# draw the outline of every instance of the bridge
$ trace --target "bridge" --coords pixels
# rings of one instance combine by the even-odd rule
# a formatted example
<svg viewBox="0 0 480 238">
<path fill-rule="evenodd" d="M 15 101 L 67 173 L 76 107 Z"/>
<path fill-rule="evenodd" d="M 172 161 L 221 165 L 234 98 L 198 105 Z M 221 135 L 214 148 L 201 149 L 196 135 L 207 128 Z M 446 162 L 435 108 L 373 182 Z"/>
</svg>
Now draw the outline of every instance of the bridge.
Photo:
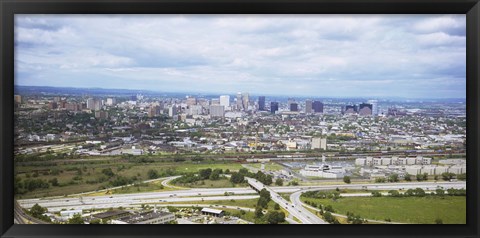
<svg viewBox="0 0 480 238">
<path fill-rule="evenodd" d="M 289 202 L 282 197 L 272 189 L 255 179 L 251 178 L 246 178 L 249 184 L 254 190 L 259 191 L 265 189 L 270 192 L 272 200 L 278 204 L 286 210 L 290 214 L 299 220 L 304 224 L 329 224 L 323 220 L 300 205 L 296 205 Z"/>
</svg>

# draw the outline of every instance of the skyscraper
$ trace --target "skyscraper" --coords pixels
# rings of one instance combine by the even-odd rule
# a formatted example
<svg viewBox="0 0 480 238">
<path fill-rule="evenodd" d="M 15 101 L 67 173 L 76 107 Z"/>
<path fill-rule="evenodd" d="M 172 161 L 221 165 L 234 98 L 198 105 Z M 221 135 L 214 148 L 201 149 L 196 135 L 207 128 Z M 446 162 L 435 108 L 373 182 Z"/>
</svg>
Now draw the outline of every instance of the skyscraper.
<svg viewBox="0 0 480 238">
<path fill-rule="evenodd" d="M 270 105 L 270 112 L 273 114 L 275 114 L 276 110 L 277 112 L 279 108 L 278 102 L 271 102 Z"/>
<path fill-rule="evenodd" d="M 318 101 L 314 101 L 312 104 L 313 110 L 315 113 L 323 113 L 324 109 L 324 104 L 322 102 Z"/>
<path fill-rule="evenodd" d="M 249 101 L 249 94 L 247 93 L 242 93 L 243 109 L 245 111 L 249 110 L 248 109 Z"/>
<path fill-rule="evenodd" d="M 210 115 L 213 117 L 224 117 L 224 106 L 220 105 L 213 105 L 211 106 L 210 107 Z"/>
<path fill-rule="evenodd" d="M 377 116 L 378 114 L 378 101 L 376 100 L 369 100 L 366 102 L 372 105 L 372 114 L 373 116 Z"/>
<path fill-rule="evenodd" d="M 188 97 L 186 100 L 186 104 L 189 106 L 196 105 L 197 103 L 197 99 L 194 97 Z"/>
<path fill-rule="evenodd" d="M 265 96 L 259 96 L 258 101 L 259 111 L 264 111 L 265 109 Z"/>
<path fill-rule="evenodd" d="M 177 107 L 178 106 L 174 105 L 170 107 L 169 110 L 169 117 L 171 117 L 175 119 L 175 118 L 177 114 Z"/>
<path fill-rule="evenodd" d="M 243 106 L 242 93 L 240 92 L 238 92 L 236 96 L 236 104 L 237 110 L 243 110 Z"/>
<path fill-rule="evenodd" d="M 342 112 L 345 114 L 352 114 L 357 112 L 357 106 L 355 105 L 346 105 L 345 108 L 346 109 Z"/>
<path fill-rule="evenodd" d="M 306 100 L 306 104 L 305 113 L 311 113 L 312 111 L 312 109 L 313 105 L 311 100 Z"/>
<path fill-rule="evenodd" d="M 359 115 L 372 115 L 372 108 L 373 108 L 372 104 L 364 103 L 363 103 L 359 105 L 359 109 L 358 111 Z"/>
<path fill-rule="evenodd" d="M 290 105 L 290 111 L 294 112 L 298 111 L 298 104 L 294 102 L 293 101 Z"/>
<path fill-rule="evenodd" d="M 93 110 L 95 109 L 95 100 L 92 98 L 88 98 L 87 101 L 87 108 Z"/>
<path fill-rule="evenodd" d="M 224 95 L 220 96 L 220 105 L 224 106 L 226 108 L 230 106 L 230 96 L 228 95 Z"/>
</svg>

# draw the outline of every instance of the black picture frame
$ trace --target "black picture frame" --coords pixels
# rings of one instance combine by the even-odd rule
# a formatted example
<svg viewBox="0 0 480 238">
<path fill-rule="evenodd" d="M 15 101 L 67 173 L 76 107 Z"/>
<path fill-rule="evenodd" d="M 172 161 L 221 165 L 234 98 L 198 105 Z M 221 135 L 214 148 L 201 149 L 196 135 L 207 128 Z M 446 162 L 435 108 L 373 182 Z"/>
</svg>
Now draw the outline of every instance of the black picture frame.
<svg viewBox="0 0 480 238">
<path fill-rule="evenodd" d="M 109 0 L 94 1 L 89 0 L 2 0 L 0 4 L 1 26 L 1 48 L 0 113 L 1 117 L 0 130 L 0 231 L 1 237 L 261 237 L 443 237 L 479 237 L 480 210 L 478 205 L 479 181 L 480 168 L 478 164 L 479 153 L 478 149 L 480 132 L 479 110 L 480 94 L 479 79 L 480 5 L 477 0 L 296 0 L 122 0 L 113 1 Z M 467 131 L 467 225 L 349 225 L 345 228 L 341 225 L 331 225 L 327 226 L 315 225 L 286 226 L 270 225 L 241 226 L 235 225 L 184 225 L 180 226 L 172 225 L 133 225 L 125 226 L 103 225 L 14 225 L 13 169 L 13 138 L 14 52 L 14 14 L 35 14 L 53 14 L 171 14 L 175 13 L 190 14 L 194 13 L 205 14 L 223 13 L 228 14 L 248 13 L 253 14 L 301 14 L 461 14 L 466 14 L 467 28 Z"/>
</svg>

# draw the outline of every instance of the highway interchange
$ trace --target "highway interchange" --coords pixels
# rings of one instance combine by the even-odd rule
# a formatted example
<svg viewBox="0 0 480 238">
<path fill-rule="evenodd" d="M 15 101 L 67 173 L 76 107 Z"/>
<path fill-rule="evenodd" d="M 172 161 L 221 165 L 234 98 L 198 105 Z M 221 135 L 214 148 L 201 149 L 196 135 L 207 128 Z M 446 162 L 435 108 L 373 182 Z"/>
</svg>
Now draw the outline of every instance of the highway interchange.
<svg viewBox="0 0 480 238">
<path fill-rule="evenodd" d="M 230 200 L 252 199 L 260 197 L 256 192 L 264 188 L 270 192 L 273 201 L 277 203 L 286 210 L 292 216 L 296 218 L 303 224 L 328 224 L 305 208 L 300 200 L 301 193 L 308 191 L 344 189 L 371 190 L 404 190 L 417 188 L 421 188 L 427 191 L 432 191 L 438 188 L 446 189 L 451 188 L 459 189 L 461 188 L 466 189 L 466 182 L 420 182 L 398 183 L 376 183 L 354 184 L 327 185 L 309 186 L 283 186 L 277 187 L 264 185 L 255 179 L 247 178 L 250 187 L 222 188 L 196 188 L 156 192 L 150 192 L 127 194 L 97 195 L 85 195 L 85 194 L 63 197 L 55 197 L 31 199 L 18 200 L 19 205 L 24 208 L 28 209 L 37 203 L 41 206 L 47 208 L 49 212 L 57 212 L 63 209 L 79 209 L 83 210 L 96 209 L 139 207 L 143 204 L 154 204 L 158 206 L 162 206 L 173 205 L 168 203 L 180 203 L 185 206 L 197 205 L 200 206 L 210 206 L 210 204 L 195 204 L 199 201 Z M 281 197 L 278 193 L 291 193 L 289 201 Z M 168 182 L 174 178 L 170 177 L 168 178 L 163 178 L 162 185 L 169 186 Z M 288 219 L 291 223 L 295 223 L 292 219 Z M 244 209 L 246 208 L 232 207 L 238 209 Z"/>
</svg>

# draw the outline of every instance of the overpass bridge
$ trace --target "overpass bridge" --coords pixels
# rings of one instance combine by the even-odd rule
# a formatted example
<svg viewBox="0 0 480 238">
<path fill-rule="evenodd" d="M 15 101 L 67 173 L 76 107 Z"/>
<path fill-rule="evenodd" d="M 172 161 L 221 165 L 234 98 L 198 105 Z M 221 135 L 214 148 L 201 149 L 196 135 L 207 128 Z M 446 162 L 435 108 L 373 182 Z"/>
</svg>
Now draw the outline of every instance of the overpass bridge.
<svg viewBox="0 0 480 238">
<path fill-rule="evenodd" d="M 282 197 L 272 189 L 255 179 L 251 178 L 246 178 L 249 184 L 252 188 L 258 192 L 265 188 L 270 193 L 272 200 L 278 204 L 286 210 L 290 214 L 295 217 L 299 220 L 304 224 L 329 224 L 323 220 L 300 205 L 300 206 L 293 204 Z"/>
</svg>

